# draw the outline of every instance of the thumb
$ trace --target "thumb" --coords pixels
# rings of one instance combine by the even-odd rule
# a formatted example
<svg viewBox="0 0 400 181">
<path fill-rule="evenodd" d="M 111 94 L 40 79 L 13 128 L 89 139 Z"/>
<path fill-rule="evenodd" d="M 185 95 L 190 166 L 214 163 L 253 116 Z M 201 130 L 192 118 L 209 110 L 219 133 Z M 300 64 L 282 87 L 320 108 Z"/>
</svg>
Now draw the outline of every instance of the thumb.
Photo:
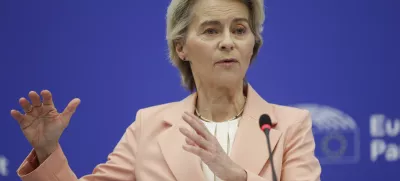
<svg viewBox="0 0 400 181">
<path fill-rule="evenodd" d="M 63 117 L 63 120 L 67 120 L 69 123 L 69 121 L 74 113 L 75 113 L 76 109 L 80 103 L 82 101 L 78 98 L 76 98 L 69 102 L 69 103 L 62 113 L 61 112 L 61 117 Z"/>
</svg>

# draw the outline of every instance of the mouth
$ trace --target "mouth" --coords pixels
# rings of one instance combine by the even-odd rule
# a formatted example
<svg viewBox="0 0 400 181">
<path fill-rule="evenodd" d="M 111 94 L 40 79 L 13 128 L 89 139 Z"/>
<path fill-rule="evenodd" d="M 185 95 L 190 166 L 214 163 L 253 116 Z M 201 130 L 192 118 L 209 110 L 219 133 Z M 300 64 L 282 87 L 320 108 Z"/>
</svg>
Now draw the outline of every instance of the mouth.
<svg viewBox="0 0 400 181">
<path fill-rule="evenodd" d="M 216 64 L 223 64 L 221 63 L 225 64 L 232 63 L 237 63 L 238 61 L 237 60 L 232 58 L 233 59 L 223 59 L 216 62 Z"/>
</svg>

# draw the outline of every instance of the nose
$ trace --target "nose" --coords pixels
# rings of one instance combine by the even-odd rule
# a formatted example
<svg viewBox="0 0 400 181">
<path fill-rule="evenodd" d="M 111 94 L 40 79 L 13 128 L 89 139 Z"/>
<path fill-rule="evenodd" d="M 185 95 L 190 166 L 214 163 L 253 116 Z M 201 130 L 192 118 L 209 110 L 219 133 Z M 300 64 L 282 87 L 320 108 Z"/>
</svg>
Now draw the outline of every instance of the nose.
<svg viewBox="0 0 400 181">
<path fill-rule="evenodd" d="M 222 40 L 221 40 L 219 45 L 219 49 L 223 51 L 229 51 L 233 50 L 235 45 L 230 33 L 229 31 L 228 33 L 226 33 L 222 36 Z"/>
</svg>

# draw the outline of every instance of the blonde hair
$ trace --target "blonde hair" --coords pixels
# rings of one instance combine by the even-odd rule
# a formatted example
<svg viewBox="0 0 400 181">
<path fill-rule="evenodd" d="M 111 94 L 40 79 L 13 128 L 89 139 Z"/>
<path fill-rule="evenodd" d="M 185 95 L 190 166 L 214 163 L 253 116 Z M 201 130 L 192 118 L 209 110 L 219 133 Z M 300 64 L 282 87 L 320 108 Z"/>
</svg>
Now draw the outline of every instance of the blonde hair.
<svg viewBox="0 0 400 181">
<path fill-rule="evenodd" d="M 173 65 L 178 68 L 181 76 L 181 82 L 184 87 L 190 91 L 194 91 L 196 87 L 190 64 L 188 61 L 181 60 L 176 51 L 176 47 L 177 43 L 184 43 L 187 31 L 190 24 L 192 20 L 193 16 L 192 10 L 196 0 L 171 0 L 170 4 L 167 11 L 167 25 L 166 36 L 168 44 L 169 53 L 169 57 Z M 253 54 L 251 58 L 251 63 L 258 53 L 259 49 L 262 45 L 263 41 L 261 34 L 263 28 L 263 24 L 265 19 L 264 8 L 264 4 L 263 0 L 240 0 L 248 7 L 250 20 L 249 21 L 251 29 L 255 37 L 255 44 L 253 50 Z"/>
</svg>

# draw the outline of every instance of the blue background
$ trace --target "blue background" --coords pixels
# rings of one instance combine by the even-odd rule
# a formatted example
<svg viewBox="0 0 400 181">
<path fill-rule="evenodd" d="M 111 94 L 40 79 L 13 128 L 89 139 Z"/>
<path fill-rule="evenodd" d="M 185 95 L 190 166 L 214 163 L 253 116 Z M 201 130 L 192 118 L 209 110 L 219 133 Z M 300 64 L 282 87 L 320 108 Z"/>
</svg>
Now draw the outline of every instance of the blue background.
<svg viewBox="0 0 400 181">
<path fill-rule="evenodd" d="M 166 9 L 170 1 L 102 1 L 98 0 L 44 1 L 25 1 L 1 0 L 0 5 L 0 91 L 1 95 L 0 114 L 0 153 L 10 161 L 8 168 L 10 173 L 7 177 L 0 176 L 1 181 L 18 180 L 16 170 L 32 148 L 23 135 L 16 121 L 12 119 L 9 113 L 11 109 L 19 109 L 18 98 L 27 95 L 30 90 L 40 91 L 45 88 L 52 92 L 58 109 L 62 110 L 72 98 L 78 97 L 83 101 L 60 140 L 72 168 L 79 177 L 90 173 L 95 166 L 104 161 L 133 119 L 137 110 L 144 107 L 182 99 L 189 94 L 180 86 L 179 73 L 168 60 L 165 36 L 165 21 Z M 355 164 L 345 164 L 323 165 L 322 179 L 327 181 L 346 180 L 399 180 L 397 174 L 400 162 L 387 162 L 381 159 L 374 163 L 370 160 L 370 143 L 372 139 L 369 133 L 369 118 L 372 114 L 381 113 L 393 119 L 400 118 L 400 19 L 400 2 L 395 0 L 337 0 L 333 1 L 315 0 L 270 0 L 265 2 L 267 9 L 267 18 L 263 34 L 265 43 L 255 63 L 248 72 L 248 80 L 257 91 L 269 102 L 287 105 L 302 103 L 314 103 L 332 106 L 348 114 L 356 121 L 360 131 L 361 153 L 359 162 Z M 399 137 L 395 138 L 384 138 L 388 142 L 400 144 Z"/>
</svg>

